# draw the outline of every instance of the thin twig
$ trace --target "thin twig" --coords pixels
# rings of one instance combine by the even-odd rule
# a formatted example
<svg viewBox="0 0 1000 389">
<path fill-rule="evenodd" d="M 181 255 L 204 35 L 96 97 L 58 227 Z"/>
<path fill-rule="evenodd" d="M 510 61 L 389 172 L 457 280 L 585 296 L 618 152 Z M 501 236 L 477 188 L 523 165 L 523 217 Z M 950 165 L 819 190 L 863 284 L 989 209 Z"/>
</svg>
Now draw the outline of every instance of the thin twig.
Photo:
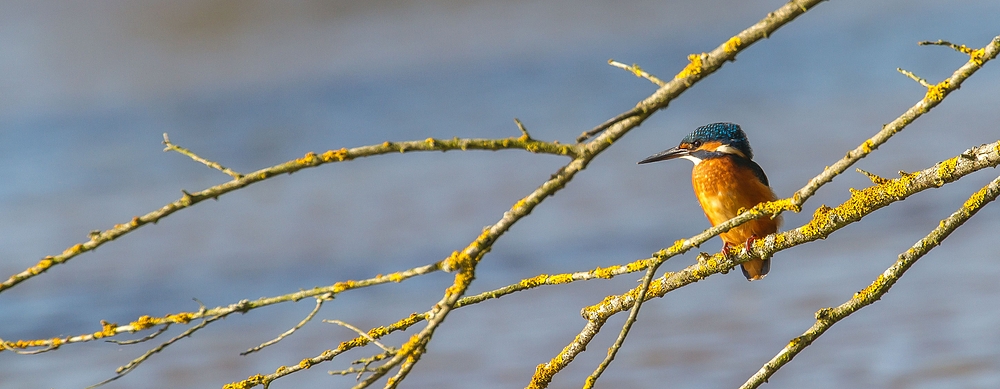
<svg viewBox="0 0 1000 389">
<path fill-rule="evenodd" d="M 368 367 L 372 363 L 383 360 L 394 354 L 394 352 L 387 351 L 380 354 L 375 355 L 371 357 L 358 360 L 352 362 L 352 365 L 361 364 L 361 367 L 352 367 L 348 369 L 339 371 L 328 371 L 328 374 L 333 375 L 344 375 L 357 373 L 356 380 L 359 382 L 364 373 L 374 371 Z"/>
<path fill-rule="evenodd" d="M 366 365 L 361 367 L 352 367 L 344 370 L 336 371 L 328 371 L 328 374 L 333 375 L 346 375 L 350 374 L 357 373 L 356 381 L 360 379 L 364 373 L 374 371 Z"/>
<path fill-rule="evenodd" d="M 584 132 L 576 138 L 576 143 L 582 143 L 592 137 L 600 133 L 614 125 L 627 119 L 641 115 L 643 112 L 642 108 L 636 107 L 620 114 L 602 123 L 590 130 Z"/>
<path fill-rule="evenodd" d="M 122 341 L 110 339 L 105 341 L 120 345 L 129 345 L 136 344 L 151 340 L 155 338 L 169 329 L 171 324 L 169 322 L 151 334 L 142 338 L 130 340 Z"/>
<path fill-rule="evenodd" d="M 336 324 L 342 326 L 351 330 L 357 333 L 361 336 L 367 339 L 374 344 L 386 352 L 393 353 L 396 351 L 391 348 L 387 347 L 378 341 L 367 333 L 362 331 L 356 327 L 340 320 L 332 319 L 326 319 L 322 322 Z"/>
<path fill-rule="evenodd" d="M 593 388 L 597 380 L 615 358 L 617 352 L 622 346 L 632 326 L 637 319 L 638 312 L 644 301 L 652 280 L 655 276 L 656 270 L 663 261 L 658 261 L 648 268 L 642 280 L 642 283 L 635 298 L 635 302 L 615 342 L 609 350 L 605 358 L 594 371 L 586 380 L 583 388 L 588 389 Z"/>
<path fill-rule="evenodd" d="M 901 68 L 897 68 L 897 71 L 905 75 L 911 79 L 917 81 L 921 85 L 928 88 L 932 88 L 934 86 L 924 79 L 917 76 L 911 72 Z"/>
<path fill-rule="evenodd" d="M 176 145 L 170 142 L 167 133 L 163 133 L 163 144 L 166 146 L 163 151 L 175 151 L 186 156 L 211 168 L 221 171 L 237 180 L 243 177 L 242 174 L 225 167 L 218 163 L 201 157 L 187 149 Z"/>
<path fill-rule="evenodd" d="M 521 132 L 522 134 L 522 138 L 525 140 L 530 140 L 532 139 L 528 133 L 528 132 L 521 121 L 517 118 L 513 118 L 518 128 Z"/>
<path fill-rule="evenodd" d="M 918 45 L 938 45 L 947 46 L 961 53 L 967 54 L 971 54 L 974 50 L 964 45 L 957 45 L 948 41 L 942 40 L 935 41 L 922 41 L 918 42 Z"/>
<path fill-rule="evenodd" d="M 332 294 L 328 293 L 323 295 L 315 297 L 316 301 L 316 305 L 306 317 L 293 327 L 279 335 L 279 336 L 269 341 L 263 343 L 257 346 L 240 353 L 242 357 L 251 353 L 259 351 L 264 348 L 277 343 L 289 336 L 312 320 L 314 316 L 318 313 L 322 306 L 323 302 L 332 298 Z"/>
<path fill-rule="evenodd" d="M 356 381 L 360 381 L 362 376 L 364 372 L 369 372 L 372 370 L 368 368 L 372 363 L 383 360 L 395 354 L 395 351 L 387 351 L 380 354 L 374 355 L 370 357 L 357 360 L 353 361 L 352 364 L 362 364 L 362 369 L 357 370 L 357 374 Z M 333 374 L 332 370 L 330 373 Z"/>
<path fill-rule="evenodd" d="M 17 354 L 24 355 L 34 355 L 43 353 L 55 350 L 60 347 L 56 345 L 48 345 L 50 346 L 40 349 L 26 351 L 13 349 L 12 351 Z"/>
<path fill-rule="evenodd" d="M 358 378 L 359 380 L 363 373 L 370 372 L 373 370 L 369 369 L 366 365 L 361 367 L 352 367 L 344 370 L 334 371 L 328 371 L 328 374 L 333 375 L 346 375 L 351 374 L 358 373 Z"/>
<path fill-rule="evenodd" d="M 646 72 L 642 69 L 636 64 L 628 65 L 611 59 L 607 62 L 612 66 L 629 71 L 638 77 L 646 79 L 658 86 L 662 87 L 666 85 L 666 83 L 657 77 Z"/>
<path fill-rule="evenodd" d="M 209 324 L 224 317 L 225 316 L 218 316 L 205 319 L 171 339 L 149 350 L 139 357 L 134 359 L 127 364 L 116 369 L 116 375 L 97 384 L 85 388 L 90 389 L 98 387 L 116 380 L 124 376 L 130 372 L 153 355 L 160 352 L 167 347 L 180 340 L 191 335 L 195 332 L 203 328 Z"/>
</svg>

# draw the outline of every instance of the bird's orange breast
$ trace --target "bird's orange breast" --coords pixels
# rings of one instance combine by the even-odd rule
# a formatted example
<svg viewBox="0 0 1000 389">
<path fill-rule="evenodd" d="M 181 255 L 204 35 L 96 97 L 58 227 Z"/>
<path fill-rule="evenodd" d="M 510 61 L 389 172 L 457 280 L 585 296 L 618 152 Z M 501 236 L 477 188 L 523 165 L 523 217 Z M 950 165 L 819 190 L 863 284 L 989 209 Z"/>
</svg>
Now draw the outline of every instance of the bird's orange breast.
<svg viewBox="0 0 1000 389">
<path fill-rule="evenodd" d="M 714 226 L 735 217 L 740 209 L 749 209 L 760 203 L 775 200 L 776 197 L 770 187 L 761 182 L 750 168 L 740 164 L 727 157 L 706 159 L 695 165 L 692 175 L 692 182 L 695 193 L 710 223 Z M 765 217 L 748 222 L 720 235 L 723 240 L 731 245 L 742 244 L 753 235 L 760 237 L 776 232 L 781 222 L 781 218 L 777 217 L 773 219 Z"/>
</svg>

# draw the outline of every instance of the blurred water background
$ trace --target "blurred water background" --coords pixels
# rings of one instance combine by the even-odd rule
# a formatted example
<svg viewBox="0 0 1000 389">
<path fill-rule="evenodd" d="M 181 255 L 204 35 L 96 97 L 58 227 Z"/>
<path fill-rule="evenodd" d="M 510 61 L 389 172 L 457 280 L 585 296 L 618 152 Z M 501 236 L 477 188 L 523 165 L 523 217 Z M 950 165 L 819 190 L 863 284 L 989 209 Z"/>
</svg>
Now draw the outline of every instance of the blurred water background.
<svg viewBox="0 0 1000 389">
<path fill-rule="evenodd" d="M 572 142 L 577 134 L 629 108 L 654 90 L 652 84 L 605 64 L 610 57 L 668 79 L 685 65 L 687 54 L 709 50 L 781 5 L 783 1 L 367 1 L 188 1 L 0 2 L 0 272 L 4 278 L 86 239 L 88 231 L 110 227 L 228 178 L 179 154 L 161 152 L 164 131 L 176 143 L 238 171 L 248 172 L 316 151 L 430 137 L 507 137 L 519 134 L 511 118 L 520 117 L 536 139 Z M 539 274 L 577 271 L 635 260 L 709 227 L 690 189 L 688 162 L 635 166 L 637 160 L 670 146 L 698 125 L 722 120 L 742 124 L 779 197 L 788 195 L 924 96 L 924 88 L 896 72 L 898 66 L 937 83 L 969 59 L 944 47 L 917 47 L 917 41 L 944 39 L 980 48 L 1000 32 L 997 1 L 879 1 L 828 1 L 749 49 L 624 138 L 497 242 L 480 267 L 473 294 Z M 513 150 L 382 155 L 278 177 L 177 213 L 0 294 L 0 337 L 10 341 L 97 331 L 101 320 L 124 323 L 143 315 L 198 310 L 194 297 L 210 307 L 386 273 L 437 261 L 464 246 L 567 160 Z M 738 272 L 710 278 L 645 305 L 629 341 L 600 382 L 603 387 L 735 388 L 813 322 L 814 311 L 849 299 L 997 173 L 987 170 L 888 207 L 822 241 L 778 253 L 767 280 L 748 284 Z M 995 243 L 1000 206 L 990 205 L 913 268 L 884 299 L 837 325 L 771 379 L 768 388 L 1000 388 L 1000 264 Z M 314 322 L 277 345 L 243 358 L 237 353 L 279 335 L 309 312 L 313 301 L 279 305 L 227 318 L 168 348 L 108 388 L 217 387 L 319 354 L 354 334 L 318 319 L 339 319 L 367 329 L 428 308 L 452 280 L 446 273 L 345 293 L 325 305 Z M 456 311 L 448 318 L 404 387 L 416 388 L 511 388 L 526 385 L 536 365 L 554 356 L 584 326 L 578 310 L 636 284 L 639 274 L 524 292 Z M 857 166 L 883 176 L 922 169 L 973 146 L 1000 139 L 1000 64 L 990 63 L 929 115 L 918 121 Z M 123 346 L 93 341 L 38 355 L 0 354 L 0 388 L 80 388 L 100 381 L 153 345 Z M 326 375 L 376 351 L 364 349 L 277 381 L 271 388 L 350 387 L 354 378 Z M 577 388 L 606 352 L 625 317 L 620 315 L 550 387 Z M 838 204 L 869 181 L 852 170 L 827 186 L 798 214 L 785 214 L 786 229 L 802 225 L 820 204 Z M 664 269 L 680 269 L 695 261 L 695 252 L 669 261 Z M 717 238 L 701 248 L 714 253 L 721 244 Z M 386 340 L 399 345 L 406 334 Z"/>
</svg>

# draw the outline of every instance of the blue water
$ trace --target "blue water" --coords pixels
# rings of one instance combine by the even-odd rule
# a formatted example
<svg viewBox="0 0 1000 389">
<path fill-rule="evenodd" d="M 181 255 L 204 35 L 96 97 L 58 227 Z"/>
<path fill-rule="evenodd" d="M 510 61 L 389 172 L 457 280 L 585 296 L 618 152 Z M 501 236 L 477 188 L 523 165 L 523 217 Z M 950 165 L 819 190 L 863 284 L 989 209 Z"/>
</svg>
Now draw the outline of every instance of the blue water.
<svg viewBox="0 0 1000 389">
<path fill-rule="evenodd" d="M 86 238 L 88 231 L 108 228 L 229 177 L 161 148 L 162 132 L 175 143 L 244 173 L 317 151 L 428 137 L 504 137 L 520 135 L 512 120 L 520 117 L 534 138 L 566 142 L 653 92 L 652 84 L 605 64 L 610 57 L 668 78 L 684 66 L 686 54 L 709 50 L 783 3 L 708 2 L 436 2 L 419 4 L 146 2 L 117 5 L 9 4 L 0 22 L 0 180 L 0 274 L 11 275 Z M 691 194 L 687 162 L 636 167 L 635 161 L 670 146 L 696 126 L 718 120 L 741 123 L 778 195 L 787 196 L 921 98 L 925 89 L 895 71 L 899 66 L 937 83 L 968 59 L 944 47 L 918 47 L 916 41 L 944 39 L 979 47 L 998 34 L 996 1 L 826 2 L 748 50 L 625 137 L 497 242 L 478 270 L 473 294 L 539 274 L 577 271 L 635 260 L 709 226 Z M 213 307 L 432 263 L 463 247 L 568 160 L 516 151 L 471 151 L 380 156 L 316 168 L 266 181 L 177 213 L 0 294 L 0 339 L 32 339 L 97 331 L 101 320 L 125 323 L 141 315 L 198 310 L 197 300 Z M 749 283 L 736 273 L 711 278 L 645 305 L 628 343 L 600 382 L 605 387 L 735 388 L 813 322 L 814 311 L 848 300 L 997 173 L 989 169 L 882 210 L 826 239 L 778 253 L 766 281 Z M 1000 207 L 990 205 L 922 260 L 881 301 L 838 324 L 772 378 L 767 387 L 993 388 L 1000 386 L 1000 305 L 995 281 L 1000 275 L 994 235 Z M 215 387 L 316 355 L 354 334 L 318 319 L 339 319 L 367 329 L 431 307 L 452 277 L 443 273 L 346 293 L 327 303 L 314 322 L 277 345 L 246 357 L 237 355 L 296 324 L 314 305 L 306 300 L 230 317 L 167 349 L 107 388 Z M 579 309 L 635 285 L 638 274 L 524 292 L 453 312 L 408 380 L 408 387 L 523 387 L 538 364 L 549 360 L 583 328 Z M 883 176 L 922 169 L 975 145 L 1000 140 L 996 94 L 1000 69 L 992 62 L 943 103 L 857 166 Z M 82 387 L 98 382 L 154 344 L 123 346 L 93 341 L 34 356 L 0 353 L 0 387 Z M 352 386 L 352 378 L 326 375 L 376 351 L 364 349 L 273 383 L 272 388 Z M 579 387 L 612 342 L 624 316 L 614 320 L 550 387 Z M 803 224 L 819 204 L 836 205 L 849 196 L 848 188 L 868 186 L 867 178 L 849 171 L 810 200 L 802 214 L 785 215 L 787 229 Z M 668 261 L 665 270 L 681 269 L 694 261 L 694 253 Z M 721 244 L 714 239 L 701 249 L 715 252 Z M 408 334 L 385 340 L 398 346 Z"/>
</svg>

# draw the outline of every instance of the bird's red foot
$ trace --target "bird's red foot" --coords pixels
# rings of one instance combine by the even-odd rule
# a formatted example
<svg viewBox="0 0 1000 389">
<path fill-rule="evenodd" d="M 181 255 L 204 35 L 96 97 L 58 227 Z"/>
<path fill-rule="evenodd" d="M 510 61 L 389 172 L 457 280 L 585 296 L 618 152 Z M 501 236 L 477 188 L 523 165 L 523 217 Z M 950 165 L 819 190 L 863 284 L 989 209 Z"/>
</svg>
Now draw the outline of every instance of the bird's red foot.
<svg viewBox="0 0 1000 389">
<path fill-rule="evenodd" d="M 758 239 L 758 235 L 752 234 L 747 240 L 745 243 L 745 249 L 748 254 L 752 253 L 752 246 L 754 242 Z"/>
<path fill-rule="evenodd" d="M 722 250 L 723 255 L 727 258 L 732 258 L 731 253 L 730 255 L 730 250 L 732 246 L 728 242 L 724 242 L 724 244 Z"/>
<path fill-rule="evenodd" d="M 747 239 L 745 243 L 744 248 L 747 254 L 753 254 L 752 247 L 754 242 L 760 237 L 754 234 Z M 730 256 L 730 250 L 732 246 L 729 242 L 724 242 L 724 245 L 722 249 L 723 254 L 728 258 L 732 257 Z"/>
</svg>

